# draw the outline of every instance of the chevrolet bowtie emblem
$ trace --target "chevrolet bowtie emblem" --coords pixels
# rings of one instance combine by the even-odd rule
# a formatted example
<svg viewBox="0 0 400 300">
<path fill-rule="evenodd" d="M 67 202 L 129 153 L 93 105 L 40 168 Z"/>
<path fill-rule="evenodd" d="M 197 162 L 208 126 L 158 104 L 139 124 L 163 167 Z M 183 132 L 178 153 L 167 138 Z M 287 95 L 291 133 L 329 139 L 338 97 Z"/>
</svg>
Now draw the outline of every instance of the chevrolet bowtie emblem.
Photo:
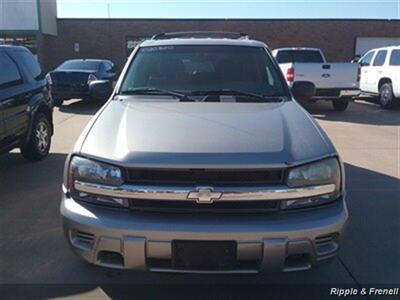
<svg viewBox="0 0 400 300">
<path fill-rule="evenodd" d="M 191 192 L 189 193 L 187 198 L 191 200 L 195 200 L 197 203 L 206 204 L 211 204 L 215 201 L 213 200 L 218 200 L 222 196 L 222 192 L 213 192 L 213 188 L 209 187 L 198 187 L 196 192 Z"/>
</svg>

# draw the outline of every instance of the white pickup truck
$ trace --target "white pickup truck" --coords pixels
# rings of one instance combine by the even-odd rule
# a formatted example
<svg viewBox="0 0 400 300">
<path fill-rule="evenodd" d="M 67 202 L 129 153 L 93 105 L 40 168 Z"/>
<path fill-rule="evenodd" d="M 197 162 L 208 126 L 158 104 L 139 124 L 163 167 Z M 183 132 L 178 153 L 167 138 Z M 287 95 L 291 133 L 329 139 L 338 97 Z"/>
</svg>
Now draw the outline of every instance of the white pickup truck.
<svg viewBox="0 0 400 300">
<path fill-rule="evenodd" d="M 359 65 L 355 63 L 327 63 L 324 55 L 320 49 L 312 48 L 280 48 L 272 51 L 273 56 L 276 58 L 290 88 L 295 82 L 302 81 L 308 81 L 313 83 L 316 88 L 316 95 L 310 99 L 305 99 L 310 102 L 321 100 L 328 100 L 332 101 L 333 108 L 338 111 L 345 111 L 350 101 L 360 93 L 359 88 L 359 80 L 360 74 Z"/>
<path fill-rule="evenodd" d="M 379 101 L 382 108 L 388 109 L 400 104 L 400 46 L 391 46 L 393 47 L 388 47 L 370 50 L 361 58 L 359 62 L 361 69 L 361 74 L 360 87 L 362 92 L 365 93 L 375 95 L 379 95 Z"/>
</svg>

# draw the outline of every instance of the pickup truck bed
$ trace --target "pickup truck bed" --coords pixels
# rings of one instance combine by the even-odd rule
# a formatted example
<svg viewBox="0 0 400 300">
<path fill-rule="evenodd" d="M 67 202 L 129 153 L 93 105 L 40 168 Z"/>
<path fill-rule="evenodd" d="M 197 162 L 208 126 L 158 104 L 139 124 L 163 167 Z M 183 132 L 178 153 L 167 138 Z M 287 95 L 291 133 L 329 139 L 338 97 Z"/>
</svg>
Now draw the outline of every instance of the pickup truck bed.
<svg viewBox="0 0 400 300">
<path fill-rule="evenodd" d="M 308 81 L 313 83 L 316 88 L 316 92 L 315 96 L 307 100 L 311 102 L 318 100 L 329 100 L 338 101 L 342 103 L 348 102 L 354 97 L 359 95 L 359 68 L 358 64 L 350 63 L 327 63 L 322 53 L 319 49 L 297 48 L 292 48 L 288 49 L 276 49 L 273 53 L 277 60 L 290 88 L 295 82 L 304 81 Z M 333 103 L 335 110 L 344 110 L 348 106 L 344 104 Z M 284 52 L 285 57 L 280 56 Z M 300 51 L 303 57 L 298 54 Z M 317 52 L 311 55 L 310 52 Z M 297 55 L 289 56 L 294 53 Z"/>
</svg>

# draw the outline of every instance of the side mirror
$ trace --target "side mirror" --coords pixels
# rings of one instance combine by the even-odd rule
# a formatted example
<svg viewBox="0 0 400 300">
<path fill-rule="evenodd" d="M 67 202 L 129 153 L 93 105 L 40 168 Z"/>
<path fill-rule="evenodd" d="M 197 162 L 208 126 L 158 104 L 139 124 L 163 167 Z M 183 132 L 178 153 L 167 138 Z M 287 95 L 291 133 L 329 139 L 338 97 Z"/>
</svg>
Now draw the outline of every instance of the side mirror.
<svg viewBox="0 0 400 300">
<path fill-rule="evenodd" d="M 361 56 L 360 55 L 356 55 L 356 57 L 355 55 L 351 61 L 353 63 L 359 63 Z"/>
<path fill-rule="evenodd" d="M 315 86 L 312 82 L 304 81 L 297 81 L 296 83 L 295 81 L 291 89 L 293 95 L 296 100 L 305 101 L 309 100 L 314 96 L 316 95 L 316 90 Z"/>
<path fill-rule="evenodd" d="M 89 83 L 89 94 L 92 98 L 100 100 L 107 100 L 107 98 L 111 95 L 112 91 L 112 86 L 110 81 L 106 80 L 96 80 Z"/>
</svg>

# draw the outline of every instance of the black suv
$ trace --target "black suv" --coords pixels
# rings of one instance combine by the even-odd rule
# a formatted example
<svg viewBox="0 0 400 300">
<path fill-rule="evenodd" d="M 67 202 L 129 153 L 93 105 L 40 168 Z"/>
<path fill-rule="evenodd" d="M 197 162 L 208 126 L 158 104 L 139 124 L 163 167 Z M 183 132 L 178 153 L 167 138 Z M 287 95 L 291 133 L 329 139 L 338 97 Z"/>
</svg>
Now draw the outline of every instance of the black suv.
<svg viewBox="0 0 400 300">
<path fill-rule="evenodd" d="M 46 83 L 44 75 L 38 62 L 29 50 L 24 47 L 16 46 L 0 46 L 0 153 L 7 152 L 14 148 L 20 148 L 23 156 L 30 160 L 39 160 L 47 156 L 50 148 L 51 138 L 53 132 L 52 109 L 52 103 L 48 87 Z"/>
</svg>

